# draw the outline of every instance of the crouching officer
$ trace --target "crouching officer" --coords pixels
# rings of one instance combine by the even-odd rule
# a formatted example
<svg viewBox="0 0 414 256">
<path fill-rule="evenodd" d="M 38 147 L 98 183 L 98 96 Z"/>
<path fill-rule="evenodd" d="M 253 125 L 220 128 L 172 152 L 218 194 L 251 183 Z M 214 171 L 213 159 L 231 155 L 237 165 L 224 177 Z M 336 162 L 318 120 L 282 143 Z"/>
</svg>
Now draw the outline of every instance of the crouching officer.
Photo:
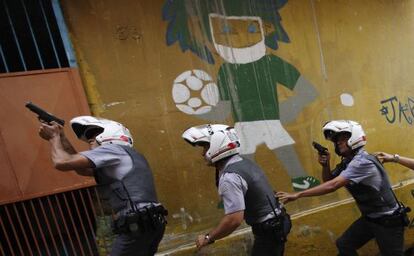
<svg viewBox="0 0 414 256">
<path fill-rule="evenodd" d="M 121 124 L 114 121 L 87 116 L 80 116 L 71 120 L 71 126 L 77 137 L 90 144 L 90 150 L 77 153 L 65 136 L 62 126 L 54 122 L 50 125 L 42 123 L 39 132 L 40 136 L 50 142 L 52 160 L 56 169 L 63 171 L 75 170 L 79 175 L 94 176 L 98 185 L 98 191 L 102 194 L 102 198 L 108 201 L 114 213 L 113 229 L 118 235 L 112 247 L 111 255 L 154 255 L 164 234 L 166 222 L 165 217 L 167 213 L 157 199 L 151 170 L 144 156 L 133 149 L 133 139 L 128 129 Z"/>
<path fill-rule="evenodd" d="M 367 142 L 365 133 L 359 123 L 348 120 L 337 120 L 326 123 L 322 130 L 326 138 L 334 143 L 336 154 L 342 157 L 342 161 L 331 171 L 330 164 L 330 155 L 327 151 L 319 155 L 319 163 L 321 164 L 324 183 L 316 187 L 297 193 L 278 192 L 277 194 L 282 201 L 289 202 L 304 197 L 318 196 L 333 192 L 341 187 L 345 186 L 355 200 L 362 216 L 349 227 L 336 242 L 337 247 L 340 255 L 358 255 L 356 251 L 370 240 L 375 238 L 382 255 L 403 255 L 404 235 L 404 226 L 408 225 L 407 213 L 410 209 L 403 206 L 396 198 L 384 168 L 377 158 L 367 153 L 364 148 Z"/>
<path fill-rule="evenodd" d="M 239 155 L 240 145 L 240 141 L 234 129 L 226 125 L 216 124 L 206 124 L 187 129 L 181 136 L 193 146 L 198 146 L 203 148 L 203 156 L 208 164 L 216 167 L 216 184 L 218 187 L 218 192 L 223 200 L 225 215 L 220 222 L 219 225 L 206 234 L 198 236 L 196 243 L 197 248 L 200 249 L 209 244 L 230 234 L 245 220 L 247 224 L 251 226 L 255 239 L 252 251 L 252 255 L 258 255 L 262 256 L 271 255 L 283 255 L 286 239 L 291 227 L 290 217 L 281 206 L 276 199 L 269 183 L 262 170 L 253 162 Z"/>
</svg>

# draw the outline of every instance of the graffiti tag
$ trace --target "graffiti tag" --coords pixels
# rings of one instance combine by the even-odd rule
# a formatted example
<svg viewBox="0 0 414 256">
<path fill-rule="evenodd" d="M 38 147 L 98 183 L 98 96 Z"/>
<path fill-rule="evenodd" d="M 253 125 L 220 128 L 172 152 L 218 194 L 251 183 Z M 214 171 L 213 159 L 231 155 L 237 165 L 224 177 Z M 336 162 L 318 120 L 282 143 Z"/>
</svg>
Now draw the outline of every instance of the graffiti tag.
<svg viewBox="0 0 414 256">
<path fill-rule="evenodd" d="M 394 96 L 387 99 L 385 99 L 380 102 L 382 105 L 380 109 L 381 114 L 385 117 L 388 123 L 393 123 L 397 122 L 401 123 L 403 119 L 404 121 L 411 125 L 413 124 L 414 116 L 414 99 L 408 96 L 406 102 L 401 101 L 395 96 Z"/>
</svg>

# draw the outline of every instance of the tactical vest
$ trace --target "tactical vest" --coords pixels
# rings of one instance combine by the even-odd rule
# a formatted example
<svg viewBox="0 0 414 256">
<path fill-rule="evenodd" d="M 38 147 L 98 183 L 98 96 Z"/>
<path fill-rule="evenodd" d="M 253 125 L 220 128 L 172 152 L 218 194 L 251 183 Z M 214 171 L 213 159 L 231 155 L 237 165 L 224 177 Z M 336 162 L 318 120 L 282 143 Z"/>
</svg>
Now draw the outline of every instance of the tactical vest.
<svg viewBox="0 0 414 256">
<path fill-rule="evenodd" d="M 263 172 L 256 164 L 249 160 L 243 158 L 243 160 L 230 164 L 224 168 L 223 173 L 235 173 L 241 176 L 246 182 L 248 186 L 248 189 L 245 195 L 245 206 L 244 217 L 247 224 L 251 225 L 258 222 L 260 218 L 265 216 L 273 211 L 273 209 L 269 202 L 269 199 L 272 203 L 273 207 L 279 207 L 279 205 L 276 201 L 272 188 L 269 183 Z"/>
<path fill-rule="evenodd" d="M 349 184 L 345 186 L 351 194 L 355 200 L 363 216 L 366 216 L 373 213 L 378 213 L 390 211 L 394 209 L 397 203 L 394 195 L 387 175 L 384 168 L 381 164 L 376 157 L 368 154 L 364 154 L 363 157 L 368 160 L 374 163 L 380 173 L 382 179 L 379 191 L 377 191 L 374 187 L 367 185 L 359 183 L 360 184 Z"/>
<path fill-rule="evenodd" d="M 118 180 L 106 175 L 102 169 L 95 169 L 94 174 L 98 190 L 103 200 L 108 200 L 110 205 L 115 212 L 117 212 L 125 208 L 132 201 L 134 204 L 142 202 L 158 202 L 157 198 L 151 170 L 145 158 L 139 153 L 129 146 L 121 146 L 128 154 L 132 160 L 133 166 L 130 172 L 127 173 L 122 180 Z"/>
</svg>

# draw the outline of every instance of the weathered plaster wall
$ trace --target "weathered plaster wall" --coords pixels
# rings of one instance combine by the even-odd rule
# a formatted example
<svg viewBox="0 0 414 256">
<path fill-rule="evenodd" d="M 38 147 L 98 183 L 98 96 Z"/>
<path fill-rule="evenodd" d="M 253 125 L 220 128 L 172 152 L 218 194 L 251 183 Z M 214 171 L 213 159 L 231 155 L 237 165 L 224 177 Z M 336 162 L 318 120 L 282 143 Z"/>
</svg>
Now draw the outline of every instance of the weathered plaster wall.
<svg viewBox="0 0 414 256">
<path fill-rule="evenodd" d="M 335 241 L 342 233 L 360 214 L 353 200 L 346 200 L 332 204 L 326 206 L 292 215 L 293 227 L 289 236 L 285 252 L 285 256 L 308 255 L 336 255 Z M 199 252 L 190 244 L 182 248 L 174 249 L 160 253 L 160 255 L 228 255 L 249 255 L 253 241 L 253 236 L 249 227 L 238 231 L 236 234 L 219 241 L 212 245 L 204 248 Z M 412 191 L 414 191 L 414 184 L 406 184 L 396 190 L 397 195 L 402 201 L 413 203 Z M 377 247 L 373 240 L 359 250 L 359 255 L 364 256 L 368 256 L 379 255 Z M 406 247 L 414 246 L 414 225 L 412 222 L 410 227 L 406 229 L 405 235 L 406 241 Z M 413 217 L 412 212 L 409 216 Z"/>
<path fill-rule="evenodd" d="M 215 64 L 209 64 L 188 50 L 184 51 L 177 42 L 167 47 L 166 36 L 168 22 L 162 19 L 163 0 L 141 1 L 126 0 L 122 1 L 106 0 L 62 0 L 61 3 L 74 46 L 91 108 L 94 114 L 124 123 L 132 132 L 136 142 L 135 147 L 146 156 L 153 169 L 160 201 L 169 208 L 169 223 L 162 249 L 170 249 L 191 242 L 197 234 L 204 232 L 216 224 L 222 215 L 222 210 L 217 208 L 219 200 L 215 190 L 213 170 L 205 165 L 200 152 L 189 146 L 181 138 L 181 133 L 190 126 L 208 122 L 195 115 L 188 115 L 178 109 L 172 95 L 174 80 L 183 72 L 196 69 L 205 70 L 216 83 L 219 69 L 224 62 L 216 52 L 208 38 L 207 29 L 198 19 L 206 12 L 190 1 L 183 7 L 194 15 L 186 23 L 189 27 L 191 41 L 197 39 L 206 44 L 215 60 Z M 326 121 L 334 119 L 352 119 L 360 122 L 365 129 L 368 139 L 367 150 L 371 152 L 382 150 L 414 157 L 412 131 L 414 94 L 413 85 L 414 52 L 411 48 L 414 43 L 414 11 L 414 1 L 300 0 L 290 0 L 278 11 L 282 19 L 281 23 L 291 42 L 279 42 L 277 49 L 267 48 L 267 54 L 275 55 L 292 64 L 315 88 L 318 94 L 315 100 L 306 105 L 291 122 L 283 125 L 295 142 L 294 147 L 301 165 L 308 174 L 321 179 L 320 168 L 316 160 L 317 155 L 310 145 L 312 140 L 318 141 L 333 151 L 333 147 L 322 137 L 321 128 Z M 292 185 L 286 167 L 274 153 L 262 144 L 256 151 L 256 160 L 265 171 L 276 190 L 292 191 Z M 348 198 L 347 192 L 343 188 L 337 192 L 321 197 L 303 199 L 287 206 L 291 213 L 296 213 Z M 322 220 L 336 235 L 346 226 L 338 224 L 336 218 L 325 218 L 325 213 L 316 213 L 296 220 L 295 231 Z M 394 165 L 387 165 L 393 183 L 414 179 L 414 172 Z M 295 92 L 278 85 L 279 102 L 295 97 Z M 358 215 L 353 207 L 339 206 L 330 210 L 334 212 L 344 207 L 345 215 L 354 218 Z M 316 245 L 322 246 L 326 236 L 315 235 Z M 235 119 L 230 115 L 222 122 L 233 125 Z M 307 239 L 293 236 L 290 243 L 296 243 Z M 241 38 L 235 38 L 234 43 L 243 43 Z M 339 161 L 339 157 L 333 157 L 332 164 Z M 291 244 L 288 251 L 294 248 Z"/>
</svg>

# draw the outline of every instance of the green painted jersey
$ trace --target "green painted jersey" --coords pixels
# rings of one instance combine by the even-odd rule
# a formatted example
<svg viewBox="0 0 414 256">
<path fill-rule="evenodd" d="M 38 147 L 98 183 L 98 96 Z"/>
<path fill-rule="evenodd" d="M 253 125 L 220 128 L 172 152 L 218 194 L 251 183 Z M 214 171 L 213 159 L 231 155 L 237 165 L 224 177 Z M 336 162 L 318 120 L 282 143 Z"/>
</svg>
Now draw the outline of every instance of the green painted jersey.
<svg viewBox="0 0 414 256">
<path fill-rule="evenodd" d="M 252 63 L 242 64 L 238 64 L 224 63 L 220 68 L 218 76 L 218 84 L 221 100 L 231 100 L 233 116 L 235 122 L 240 122 L 264 120 L 280 120 L 277 88 L 277 84 L 281 84 L 292 91 L 300 75 L 299 71 L 292 65 L 280 58 L 274 55 L 267 55 L 257 61 Z"/>
</svg>

